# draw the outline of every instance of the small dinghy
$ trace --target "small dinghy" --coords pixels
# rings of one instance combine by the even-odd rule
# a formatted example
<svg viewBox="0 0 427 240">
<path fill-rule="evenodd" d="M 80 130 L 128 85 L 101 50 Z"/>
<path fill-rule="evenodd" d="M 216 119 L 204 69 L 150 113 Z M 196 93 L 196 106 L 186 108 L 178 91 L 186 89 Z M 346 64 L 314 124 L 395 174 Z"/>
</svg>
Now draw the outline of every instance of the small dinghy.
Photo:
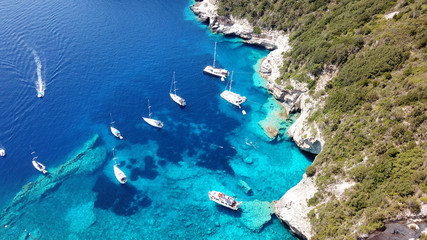
<svg viewBox="0 0 427 240">
<path fill-rule="evenodd" d="M 127 178 L 123 171 L 122 170 L 118 168 L 118 164 L 116 163 L 116 159 L 117 159 L 114 154 L 114 147 L 113 149 L 113 159 L 115 162 L 114 166 L 113 167 L 115 176 L 117 179 L 121 184 L 125 184 L 127 182 Z"/>
<path fill-rule="evenodd" d="M 5 149 L 4 148 L 0 148 L 0 155 L 1 157 L 5 157 L 6 153 L 5 154 Z"/>
<path fill-rule="evenodd" d="M 232 74 L 231 79 L 229 83 L 229 90 L 226 90 L 221 93 L 220 96 L 227 101 L 236 106 L 240 108 L 241 108 L 240 104 L 241 104 L 247 100 L 247 98 L 231 91 L 231 87 L 232 83 L 233 73 Z M 227 86 L 226 87 L 227 89 Z"/>
<path fill-rule="evenodd" d="M 208 195 L 209 195 L 210 200 L 215 202 L 225 207 L 229 208 L 233 210 L 238 210 L 239 206 L 242 202 L 239 202 L 235 200 L 235 199 L 220 192 L 214 191 L 209 191 Z"/>
<path fill-rule="evenodd" d="M 161 128 L 163 127 L 163 122 L 160 121 L 155 119 L 151 118 L 152 114 L 150 110 L 151 107 L 148 99 L 148 104 L 149 116 L 148 118 L 144 117 L 142 117 L 144 121 L 148 123 L 150 125 L 154 127 Z"/>
<path fill-rule="evenodd" d="M 113 120 L 112 122 L 112 117 L 110 112 L 111 124 L 110 129 L 113 135 L 118 138 L 121 139 L 123 139 L 123 135 L 122 137 L 120 131 L 113 126 L 114 122 Z"/>
<path fill-rule="evenodd" d="M 182 98 L 176 94 L 177 89 L 176 86 L 175 75 L 175 71 L 173 74 L 173 80 L 171 86 L 170 92 L 170 96 L 174 102 L 175 102 L 179 105 L 183 107 L 187 106 L 186 105 L 186 103 L 185 99 Z M 172 91 L 172 86 L 174 89 L 173 93 Z"/>
<path fill-rule="evenodd" d="M 211 75 L 222 78 L 221 79 L 221 81 L 225 81 L 225 79 L 229 74 L 229 72 L 225 69 L 220 68 L 216 67 L 215 68 L 216 56 L 216 47 L 217 43 L 215 41 L 214 59 L 213 64 L 211 67 L 210 65 L 205 67 L 203 71 L 204 72 Z"/>
<path fill-rule="evenodd" d="M 37 160 L 38 156 L 32 158 L 32 163 L 33 165 L 36 169 L 44 174 L 48 174 L 48 171 L 47 171 L 45 166 L 39 162 Z M 34 155 L 34 152 L 31 154 Z"/>
</svg>

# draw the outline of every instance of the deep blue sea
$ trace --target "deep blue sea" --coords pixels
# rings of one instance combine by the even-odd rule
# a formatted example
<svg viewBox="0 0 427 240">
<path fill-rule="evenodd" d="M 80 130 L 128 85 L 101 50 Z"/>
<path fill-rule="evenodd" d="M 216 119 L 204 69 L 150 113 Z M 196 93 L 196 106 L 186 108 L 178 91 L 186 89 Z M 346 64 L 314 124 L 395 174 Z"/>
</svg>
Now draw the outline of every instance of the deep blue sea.
<svg viewBox="0 0 427 240">
<path fill-rule="evenodd" d="M 0 207 L 3 212 L 0 230 L 0 239 L 25 239 L 28 233 L 39 239 L 295 239 L 274 215 L 268 220 L 268 202 L 279 200 L 284 193 L 299 182 L 311 159 L 305 155 L 285 136 L 281 141 L 268 139 L 261 128 L 262 122 L 279 126 L 282 134 L 291 122 L 280 119 L 281 106 L 272 99 L 263 86 L 265 82 L 256 71 L 262 59 L 269 51 L 244 44 L 241 40 L 212 34 L 205 25 L 197 21 L 189 8 L 189 0 L 163 1 L 117 1 L 105 0 L 81 1 L 3 0 L 0 6 L 0 146 L 6 149 L 6 158 L 0 158 Z M 102 166 L 82 174 L 72 173 L 61 179 L 56 187 L 31 200 L 31 191 L 21 201 L 27 201 L 18 212 L 7 210 L 16 194 L 28 183 L 44 178 L 31 164 L 31 151 L 35 152 L 39 160 L 52 172 L 75 156 L 96 133 L 100 136 L 96 146 L 106 150 L 106 157 L 99 155 Z M 217 64 L 233 72 L 233 90 L 249 98 L 241 107 L 249 114 L 243 116 L 240 110 L 220 98 L 219 94 L 224 90 L 226 83 L 202 73 L 203 67 L 212 63 L 214 43 L 217 42 Z M 241 210 L 235 213 L 208 200 L 209 190 L 222 191 L 243 201 Z M 176 72 L 178 94 L 187 100 L 187 107 L 181 108 L 170 99 L 169 92 L 173 72 Z M 122 187 L 114 177 L 112 147 L 129 181 Z M 154 118 L 164 121 L 163 129 L 153 129 L 140 118 L 148 114 L 147 102 L 149 98 Z M 125 140 L 118 140 L 110 132 L 110 113 Z M 44 99 L 37 98 L 36 85 L 40 80 L 46 87 Z M 241 185 L 242 180 L 253 190 L 247 195 Z M 15 219 L 10 222 L 3 222 L 6 217 Z M 258 221 L 268 221 L 261 228 Z M 34 192 L 44 190 L 35 188 Z"/>
</svg>

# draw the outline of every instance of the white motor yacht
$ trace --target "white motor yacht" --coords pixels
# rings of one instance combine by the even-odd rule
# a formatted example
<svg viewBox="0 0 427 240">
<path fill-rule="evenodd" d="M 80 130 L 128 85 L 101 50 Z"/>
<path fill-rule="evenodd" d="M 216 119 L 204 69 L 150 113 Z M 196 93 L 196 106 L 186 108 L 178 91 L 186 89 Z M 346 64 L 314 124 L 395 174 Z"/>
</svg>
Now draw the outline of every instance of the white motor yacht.
<svg viewBox="0 0 427 240">
<path fill-rule="evenodd" d="M 209 191 L 208 195 L 209 195 L 210 200 L 215 202 L 225 207 L 229 208 L 233 210 L 238 210 L 239 206 L 242 202 L 239 202 L 235 200 L 235 199 L 220 192 L 214 191 Z"/>
</svg>

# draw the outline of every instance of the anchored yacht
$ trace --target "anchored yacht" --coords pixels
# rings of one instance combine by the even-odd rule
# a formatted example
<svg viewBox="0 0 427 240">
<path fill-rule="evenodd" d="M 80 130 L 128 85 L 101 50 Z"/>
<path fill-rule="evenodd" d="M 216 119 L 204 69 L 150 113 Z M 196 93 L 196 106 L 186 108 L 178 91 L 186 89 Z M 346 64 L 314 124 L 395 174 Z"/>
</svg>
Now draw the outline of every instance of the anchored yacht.
<svg viewBox="0 0 427 240">
<path fill-rule="evenodd" d="M 229 89 L 222 92 L 220 95 L 222 98 L 234 105 L 240 108 L 241 107 L 240 104 L 241 104 L 247 100 L 247 98 L 231 91 L 232 83 L 233 72 L 232 71 L 231 81 L 230 79 L 229 85 Z M 245 111 L 244 115 L 246 113 Z M 226 88 L 227 89 L 227 85 Z"/>
<path fill-rule="evenodd" d="M 115 157 L 114 148 L 112 149 L 113 151 L 113 159 L 115 162 L 114 167 L 113 165 L 114 173 L 116 178 L 121 184 L 125 184 L 127 182 L 127 178 L 123 171 L 122 170 L 118 168 L 118 163 L 117 165 L 116 160 L 117 158 Z"/>
<path fill-rule="evenodd" d="M 174 71 L 173 76 L 173 80 L 171 86 L 170 92 L 170 96 L 172 99 L 174 101 L 179 105 L 183 107 L 187 106 L 186 105 L 186 103 L 185 99 L 182 98 L 176 94 L 176 92 L 178 89 L 176 88 L 175 73 Z M 174 88 L 173 93 L 172 91 L 172 87 Z"/>
<path fill-rule="evenodd" d="M 113 120 L 112 122 L 112 116 L 110 112 L 111 124 L 110 129 L 113 135 L 118 138 L 121 139 L 123 139 L 123 135 L 122 137 L 120 131 L 113 126 L 114 122 Z"/>
<path fill-rule="evenodd" d="M 38 156 L 32 158 L 32 163 L 33 165 L 36 169 L 44 174 L 46 174 L 49 172 L 46 169 L 46 167 L 44 165 L 37 161 Z M 32 154 L 33 156 L 35 152 L 32 152 Z"/>
<path fill-rule="evenodd" d="M 163 127 L 163 122 L 160 121 L 155 119 L 151 118 L 152 114 L 150 110 L 151 107 L 148 99 L 148 104 L 149 116 L 148 118 L 144 117 L 142 117 L 144 121 L 148 123 L 150 125 L 154 127 L 161 128 Z"/>
<path fill-rule="evenodd" d="M 216 47 L 217 43 L 215 41 L 215 45 L 214 56 L 213 64 L 211 67 L 210 65 L 205 67 L 203 71 L 204 72 L 211 75 L 218 77 L 220 77 L 223 82 L 225 79 L 229 74 L 229 72 L 225 69 L 220 68 L 216 67 L 215 68 L 216 58 Z"/>
</svg>

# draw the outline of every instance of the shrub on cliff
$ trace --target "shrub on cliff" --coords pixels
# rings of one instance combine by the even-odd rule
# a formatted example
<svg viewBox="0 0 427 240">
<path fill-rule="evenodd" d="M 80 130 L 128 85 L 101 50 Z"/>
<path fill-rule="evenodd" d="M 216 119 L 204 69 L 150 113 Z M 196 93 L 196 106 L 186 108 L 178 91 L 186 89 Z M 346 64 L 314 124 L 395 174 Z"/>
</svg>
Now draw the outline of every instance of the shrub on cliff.
<svg viewBox="0 0 427 240">
<path fill-rule="evenodd" d="M 305 172 L 308 177 L 310 177 L 314 176 L 316 172 L 316 168 L 312 165 L 311 165 L 307 167 Z"/>
</svg>

